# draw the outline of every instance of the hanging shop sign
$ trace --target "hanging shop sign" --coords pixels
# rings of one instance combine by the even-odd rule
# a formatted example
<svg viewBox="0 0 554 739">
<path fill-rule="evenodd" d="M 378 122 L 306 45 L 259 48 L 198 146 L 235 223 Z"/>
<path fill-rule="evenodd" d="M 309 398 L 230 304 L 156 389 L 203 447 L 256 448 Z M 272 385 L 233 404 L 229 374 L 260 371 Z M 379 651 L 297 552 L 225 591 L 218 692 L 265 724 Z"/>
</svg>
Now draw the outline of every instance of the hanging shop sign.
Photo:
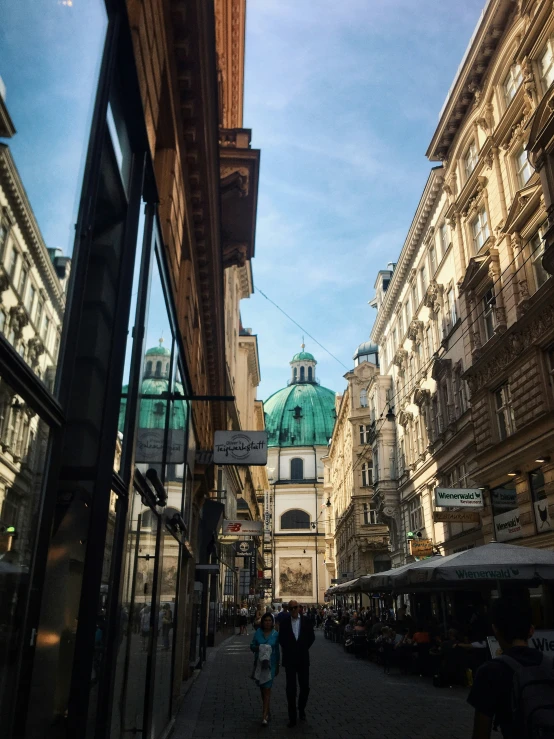
<svg viewBox="0 0 554 739">
<path fill-rule="evenodd" d="M 520 537 L 522 534 L 522 528 L 518 509 L 516 509 L 499 514 L 494 517 L 494 527 L 497 541 L 501 542 L 504 541 Z"/>
<path fill-rule="evenodd" d="M 214 463 L 224 465 L 243 465 L 262 466 L 267 464 L 267 431 L 216 431 L 214 441 Z"/>
<path fill-rule="evenodd" d="M 444 522 L 480 523 L 480 516 L 478 512 L 468 511 L 434 511 L 433 516 L 434 522 L 439 523 Z"/>
<path fill-rule="evenodd" d="M 234 546 L 235 552 L 237 556 L 249 557 L 253 556 L 255 551 L 254 546 L 254 541 L 244 540 L 235 543 Z"/>
<path fill-rule="evenodd" d="M 483 508 L 483 500 L 482 491 L 478 489 L 435 488 L 435 503 L 437 507 L 450 507 L 479 508 Z"/>
<path fill-rule="evenodd" d="M 165 429 L 139 428 L 137 433 L 136 456 L 136 463 L 161 463 L 163 458 L 165 439 Z M 166 459 L 167 463 L 176 464 L 182 464 L 185 460 L 186 447 L 185 442 L 186 434 L 185 430 L 169 430 L 167 434 L 167 455 Z"/>
<path fill-rule="evenodd" d="M 415 557 L 421 558 L 430 557 L 433 553 L 433 544 L 431 539 L 420 538 L 422 539 L 410 539 L 409 542 L 410 554 Z"/>
<path fill-rule="evenodd" d="M 222 532 L 223 537 L 229 536 L 260 536 L 262 533 L 262 521 L 234 520 L 228 520 L 226 519 L 223 521 Z"/>
<path fill-rule="evenodd" d="M 253 555 L 247 559 L 249 559 L 248 565 L 249 563 L 250 577 L 251 581 L 255 580 L 257 576 L 256 558 L 255 555 Z"/>
</svg>

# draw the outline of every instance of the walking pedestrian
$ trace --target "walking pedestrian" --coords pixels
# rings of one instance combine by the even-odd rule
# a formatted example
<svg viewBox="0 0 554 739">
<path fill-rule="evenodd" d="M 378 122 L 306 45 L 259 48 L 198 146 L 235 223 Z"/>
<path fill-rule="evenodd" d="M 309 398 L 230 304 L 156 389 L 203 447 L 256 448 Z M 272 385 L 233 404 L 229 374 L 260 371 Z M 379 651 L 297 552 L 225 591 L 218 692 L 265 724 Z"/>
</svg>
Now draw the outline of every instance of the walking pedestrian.
<svg viewBox="0 0 554 739">
<path fill-rule="evenodd" d="M 273 680 L 279 673 L 280 652 L 279 645 L 279 636 L 274 627 L 274 620 L 272 614 L 265 613 L 261 620 L 261 626 L 256 631 L 250 646 L 251 650 L 257 654 L 257 661 L 254 676 L 260 688 L 262 703 L 262 726 L 267 726 L 270 716 L 270 702 Z"/>
<path fill-rule="evenodd" d="M 239 635 L 248 635 L 247 629 L 248 619 L 248 609 L 246 608 L 246 604 L 243 603 L 239 615 L 239 624 L 240 630 Z"/>
<path fill-rule="evenodd" d="M 473 739 L 490 739 L 492 727 L 499 727 L 504 739 L 526 739 L 530 737 L 554 737 L 554 670 L 550 656 L 528 646 L 528 640 L 533 632 L 531 607 L 528 592 L 503 595 L 494 602 L 492 610 L 493 631 L 502 649 L 502 655 L 480 666 L 476 673 L 468 700 L 475 710 Z"/>
<path fill-rule="evenodd" d="M 309 650 L 315 639 L 314 629 L 310 619 L 305 616 L 299 614 L 298 603 L 294 600 L 290 600 L 289 605 L 290 618 L 282 621 L 279 632 L 279 642 L 283 652 L 282 662 L 286 672 L 286 693 L 288 705 L 289 729 L 297 724 L 297 709 L 296 705 L 297 687 L 297 677 L 299 686 L 298 705 L 298 715 L 301 720 L 307 720 L 305 711 L 310 690 L 309 685 Z"/>
<path fill-rule="evenodd" d="M 148 646 L 148 642 L 150 630 L 151 613 L 149 605 L 145 605 L 140 613 L 140 630 L 142 641 L 142 651 L 146 651 Z"/>
<path fill-rule="evenodd" d="M 275 629 L 279 630 L 282 622 L 286 619 L 290 618 L 290 614 L 288 610 L 288 604 L 282 603 L 282 608 L 275 618 Z"/>
<path fill-rule="evenodd" d="M 162 627 L 163 645 L 163 650 L 166 651 L 170 649 L 170 645 L 169 636 L 171 630 L 173 626 L 173 615 L 171 609 L 170 603 L 165 603 L 163 607 Z"/>
</svg>

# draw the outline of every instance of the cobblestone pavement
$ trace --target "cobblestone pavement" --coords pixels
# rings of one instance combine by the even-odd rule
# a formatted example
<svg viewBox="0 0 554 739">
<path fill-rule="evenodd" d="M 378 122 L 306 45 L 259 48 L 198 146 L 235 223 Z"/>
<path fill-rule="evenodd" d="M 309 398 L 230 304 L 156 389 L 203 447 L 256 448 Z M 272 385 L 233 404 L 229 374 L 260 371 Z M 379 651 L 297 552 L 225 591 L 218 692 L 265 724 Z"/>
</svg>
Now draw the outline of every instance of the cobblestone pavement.
<svg viewBox="0 0 554 739">
<path fill-rule="evenodd" d="M 198 739 L 211 738 L 240 739 L 259 736 L 312 737 L 319 739 L 415 739 L 471 739 L 472 711 L 466 702 L 467 689 L 435 689 L 428 679 L 399 674 L 394 668 L 388 676 L 384 674 L 381 667 L 346 654 L 341 646 L 325 640 L 322 633 L 317 633 L 316 641 L 311 650 L 311 691 L 307 708 L 307 721 L 298 723 L 292 730 L 287 728 L 287 718 L 284 671 L 276 678 L 272 692 L 272 717 L 268 728 L 261 727 L 261 705 L 259 690 L 250 678 L 253 656 L 249 649 L 251 637 L 231 637 L 211 653 L 202 672 L 188 695 L 176 722 L 172 739 Z"/>
</svg>

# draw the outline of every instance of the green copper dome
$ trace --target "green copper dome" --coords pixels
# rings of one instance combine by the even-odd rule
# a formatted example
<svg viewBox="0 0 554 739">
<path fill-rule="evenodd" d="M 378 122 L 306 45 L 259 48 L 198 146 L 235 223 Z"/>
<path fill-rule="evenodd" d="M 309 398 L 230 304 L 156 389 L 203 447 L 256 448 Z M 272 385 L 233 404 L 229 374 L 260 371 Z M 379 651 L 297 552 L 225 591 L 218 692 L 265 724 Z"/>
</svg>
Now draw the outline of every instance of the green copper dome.
<svg viewBox="0 0 554 739">
<path fill-rule="evenodd" d="M 154 347 L 146 351 L 146 356 L 154 355 L 169 356 L 170 354 L 171 353 L 169 349 L 162 347 L 164 346 L 158 345 L 160 346 Z"/>
<path fill-rule="evenodd" d="M 335 419 L 335 392 L 314 383 L 293 384 L 273 394 L 264 404 L 266 427 L 268 434 L 268 447 L 297 447 L 317 445 L 327 445 L 332 435 Z M 312 358 L 310 353 L 305 356 Z"/>
<path fill-rule="evenodd" d="M 291 362 L 302 361 L 312 361 L 316 363 L 318 363 L 317 362 L 312 354 L 308 352 L 302 351 L 301 352 L 294 355 L 291 361 Z"/>
</svg>

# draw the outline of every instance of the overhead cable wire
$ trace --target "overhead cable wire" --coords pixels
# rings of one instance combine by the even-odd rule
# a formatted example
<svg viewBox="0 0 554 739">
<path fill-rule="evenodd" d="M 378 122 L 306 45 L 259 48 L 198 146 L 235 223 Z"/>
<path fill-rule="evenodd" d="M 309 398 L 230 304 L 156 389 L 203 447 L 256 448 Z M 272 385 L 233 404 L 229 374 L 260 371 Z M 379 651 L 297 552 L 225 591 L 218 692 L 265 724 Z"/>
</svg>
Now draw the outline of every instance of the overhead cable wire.
<svg viewBox="0 0 554 739">
<path fill-rule="evenodd" d="M 304 328 L 294 319 L 287 313 L 276 303 L 270 298 L 256 285 L 256 289 L 260 294 L 280 311 L 284 315 L 293 323 L 303 331 L 307 335 L 328 354 L 343 367 L 349 372 L 351 368 L 348 367 L 316 339 Z"/>
</svg>

